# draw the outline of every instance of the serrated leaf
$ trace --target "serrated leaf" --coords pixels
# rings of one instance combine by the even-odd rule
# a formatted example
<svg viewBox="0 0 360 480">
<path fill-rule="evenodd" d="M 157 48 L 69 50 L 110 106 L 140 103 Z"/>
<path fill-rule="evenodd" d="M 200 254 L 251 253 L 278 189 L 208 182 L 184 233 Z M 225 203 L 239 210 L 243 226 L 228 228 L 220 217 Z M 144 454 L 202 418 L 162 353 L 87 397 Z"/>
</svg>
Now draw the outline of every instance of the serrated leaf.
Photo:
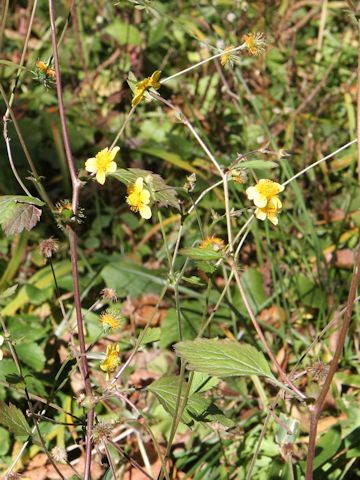
<svg viewBox="0 0 360 480">
<path fill-rule="evenodd" d="M 263 376 L 273 379 L 270 368 L 263 354 L 252 346 L 227 339 L 223 340 L 213 339 L 195 339 L 197 340 L 180 342 L 175 345 L 176 353 L 187 361 L 189 369 L 220 377 L 252 375 Z"/>
<path fill-rule="evenodd" d="M 198 393 L 196 393 L 189 396 L 186 407 L 183 412 L 182 419 L 183 422 L 190 425 L 197 421 L 205 423 L 219 422 L 228 427 L 232 426 L 233 422 L 223 414 L 221 410 L 210 400 L 205 398 Z M 147 387 L 148 390 L 154 393 L 166 411 L 173 416 L 175 413 L 176 404 L 179 390 L 180 378 L 174 375 L 166 375 L 157 380 Z M 181 388 L 181 401 L 183 401 L 187 386 L 185 382 L 183 382 Z"/>
<path fill-rule="evenodd" d="M 182 255 L 187 256 L 194 260 L 201 261 L 217 260 L 223 257 L 223 253 L 220 251 L 216 251 L 211 247 L 206 248 L 194 247 L 184 248 L 180 249 L 179 253 Z"/>
<path fill-rule="evenodd" d="M 145 181 L 145 188 L 146 186 L 146 178 L 150 177 L 153 189 L 155 193 L 156 200 L 160 206 L 171 206 L 175 208 L 179 209 L 179 203 L 176 195 L 176 191 L 172 188 L 167 185 L 161 176 L 152 172 L 147 170 L 137 169 L 119 169 L 110 175 L 127 186 L 130 184 L 134 184 L 137 178 L 142 177 Z"/>
<path fill-rule="evenodd" d="M 7 405 L 4 401 L 0 401 L 0 423 L 9 429 L 13 434 L 21 436 L 26 436 L 31 435 L 31 429 L 27 422 L 25 417 L 21 411 L 15 406 L 11 404 Z"/>
<path fill-rule="evenodd" d="M 24 230 L 31 230 L 38 222 L 42 213 L 41 209 L 36 207 L 44 205 L 45 203 L 36 198 L 24 196 L 2 196 L 0 199 L 0 223 L 6 235 L 11 235 L 20 233 Z"/>
</svg>

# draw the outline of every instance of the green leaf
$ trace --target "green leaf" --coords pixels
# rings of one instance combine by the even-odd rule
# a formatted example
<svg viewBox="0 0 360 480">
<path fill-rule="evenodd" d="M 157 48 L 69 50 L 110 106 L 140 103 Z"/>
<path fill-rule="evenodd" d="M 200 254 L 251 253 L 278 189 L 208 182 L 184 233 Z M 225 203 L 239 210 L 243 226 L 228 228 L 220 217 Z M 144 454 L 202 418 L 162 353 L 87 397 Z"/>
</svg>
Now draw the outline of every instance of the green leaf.
<svg viewBox="0 0 360 480">
<path fill-rule="evenodd" d="M 291 443 L 295 443 L 295 442 L 299 435 L 299 421 L 293 418 L 288 417 L 281 412 L 279 416 L 281 423 L 276 423 L 275 439 L 278 444 L 282 445 Z"/>
<path fill-rule="evenodd" d="M 20 409 L 11 404 L 9 405 L 2 401 L 0 401 L 0 423 L 9 429 L 13 434 L 21 436 L 26 436 L 31 435 L 31 429 L 27 422 L 25 417 Z"/>
<path fill-rule="evenodd" d="M 18 286 L 18 284 L 16 284 L 8 288 L 1 293 L 0 294 L 0 301 L 4 300 L 13 295 L 15 292 Z"/>
<path fill-rule="evenodd" d="M 264 280 L 263 276 L 259 271 L 254 268 L 249 268 L 242 274 L 241 278 L 241 282 L 252 309 L 257 314 L 261 308 L 268 298 L 265 291 L 264 284 Z M 246 311 L 243 301 L 239 292 L 237 291 L 234 295 L 233 300 L 234 304 L 241 312 L 245 313 Z"/>
<path fill-rule="evenodd" d="M 213 260 L 217 260 L 223 257 L 223 251 L 215 251 L 211 246 L 206 248 L 195 247 L 191 247 L 180 249 L 179 253 L 182 255 L 187 256 L 194 260 L 203 261 Z"/>
<path fill-rule="evenodd" d="M 27 68 L 16 63 L 6 60 L 0 60 L 0 65 L 4 65 L 8 67 L 13 67 L 11 68 L 26 70 L 30 72 L 31 71 Z"/>
<path fill-rule="evenodd" d="M 115 20 L 105 29 L 106 33 L 113 37 L 120 45 L 127 45 L 125 44 L 131 45 L 140 46 L 142 42 L 140 32 L 137 28 L 132 25 L 128 23 L 122 22 L 119 20 Z"/>
<path fill-rule="evenodd" d="M 0 458 L 5 456 L 7 453 L 10 447 L 10 437 L 9 432 L 5 429 L 1 427 L 0 428 Z"/>
<path fill-rule="evenodd" d="M 195 339 L 197 340 L 180 342 L 175 345 L 176 354 L 184 358 L 189 364 L 189 369 L 221 377 L 249 375 L 264 376 L 272 379 L 274 378 L 263 354 L 252 346 L 245 344 L 241 344 L 235 341 L 230 340 L 208 339 Z"/>
<path fill-rule="evenodd" d="M 139 169 L 118 169 L 117 171 L 108 175 L 115 178 L 127 186 L 134 183 L 138 177 L 142 177 L 145 181 L 145 187 L 150 180 L 152 188 L 155 193 L 155 197 L 160 206 L 170 206 L 179 209 L 179 203 L 176 196 L 176 191 L 172 188 L 168 186 L 160 175 L 152 173 L 151 171 Z"/>
<path fill-rule="evenodd" d="M 279 166 L 278 164 L 272 161 L 260 160 L 245 160 L 247 161 L 239 162 L 237 165 L 238 168 L 247 168 L 257 170 L 257 169 L 262 170 L 270 169 L 275 168 Z"/>
<path fill-rule="evenodd" d="M 182 420 L 184 423 L 192 425 L 195 420 L 206 423 L 219 422 L 228 427 L 232 426 L 233 422 L 225 416 L 223 414 L 214 403 L 197 393 L 189 396 L 187 403 L 182 416 Z M 164 408 L 170 415 L 174 416 L 181 378 L 174 375 L 166 375 L 157 380 L 147 387 L 148 390 L 154 393 Z M 181 386 L 181 401 L 183 401 L 187 386 L 184 381 Z"/>
<path fill-rule="evenodd" d="M 319 308 L 323 305 L 326 305 L 326 295 L 324 291 L 310 280 L 304 274 L 300 273 L 296 278 L 296 284 L 301 302 L 305 305 L 314 308 Z"/>
<path fill-rule="evenodd" d="M 40 348 L 38 344 L 34 343 L 23 343 L 25 344 L 20 344 L 16 346 L 16 350 L 19 357 L 21 361 L 29 367 L 36 371 L 42 371 L 45 365 L 46 359 L 42 349 Z"/>
<path fill-rule="evenodd" d="M 148 328 L 147 331 L 146 331 L 141 343 L 142 345 L 155 342 L 160 340 L 161 334 L 161 328 L 159 327 L 155 327 L 153 328 Z"/>
<path fill-rule="evenodd" d="M 45 203 L 36 198 L 25 196 L 0 196 L 0 223 L 6 235 L 11 235 L 20 233 L 24 230 L 30 230 L 39 222 L 42 211 L 36 206 L 41 206 Z"/>
</svg>

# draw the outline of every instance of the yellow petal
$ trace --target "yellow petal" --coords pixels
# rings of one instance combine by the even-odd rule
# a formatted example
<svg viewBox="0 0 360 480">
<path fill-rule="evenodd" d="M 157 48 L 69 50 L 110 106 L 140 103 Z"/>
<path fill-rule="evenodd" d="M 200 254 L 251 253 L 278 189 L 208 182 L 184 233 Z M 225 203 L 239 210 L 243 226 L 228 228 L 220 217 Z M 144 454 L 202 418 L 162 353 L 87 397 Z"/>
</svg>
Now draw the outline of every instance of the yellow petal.
<svg viewBox="0 0 360 480">
<path fill-rule="evenodd" d="M 116 155 L 120 149 L 120 147 L 116 146 L 110 151 L 110 160 L 113 161 Z"/>
<path fill-rule="evenodd" d="M 116 162 L 114 162 L 112 161 L 109 165 L 107 169 L 107 172 L 112 173 L 116 171 L 117 170 L 117 166 Z"/>
<path fill-rule="evenodd" d="M 145 189 L 141 191 L 140 198 L 141 203 L 146 204 L 148 204 L 150 201 L 150 192 L 147 190 Z"/>
<path fill-rule="evenodd" d="M 267 207 L 266 206 L 268 201 L 266 197 L 263 195 L 257 192 L 254 195 L 254 196 L 253 200 L 256 207 L 261 208 Z"/>
<path fill-rule="evenodd" d="M 278 225 L 278 217 L 274 214 L 270 214 L 269 213 L 268 218 L 275 226 Z"/>
<path fill-rule="evenodd" d="M 97 182 L 101 184 L 102 186 L 105 182 L 105 180 L 106 176 L 104 171 L 103 170 L 99 170 L 96 174 L 96 178 Z"/>
<path fill-rule="evenodd" d="M 255 194 L 256 196 L 257 192 L 257 191 L 255 187 L 253 186 L 246 188 L 246 194 L 249 200 L 253 200 Z"/>
<path fill-rule="evenodd" d="M 146 219 L 150 219 L 152 215 L 152 213 L 150 207 L 147 205 L 141 205 L 139 209 L 139 212 L 142 218 Z"/>
<path fill-rule="evenodd" d="M 161 75 L 161 71 L 158 70 L 154 72 L 153 73 L 150 78 L 152 79 L 150 80 L 154 82 L 158 82 L 158 81 Z"/>
<path fill-rule="evenodd" d="M 135 182 L 135 192 L 136 190 L 139 194 L 143 189 L 143 179 L 142 177 L 138 177 Z"/>
<path fill-rule="evenodd" d="M 278 197 L 273 197 L 269 202 L 274 209 L 279 210 L 282 208 L 282 203 Z"/>
<path fill-rule="evenodd" d="M 263 221 L 265 220 L 267 216 L 265 212 L 258 208 L 257 208 L 255 212 L 255 214 L 256 218 Z"/>
<path fill-rule="evenodd" d="M 137 95 L 135 95 L 132 100 L 132 106 L 135 106 L 139 104 L 143 97 L 143 93 Z"/>
<path fill-rule="evenodd" d="M 94 158 L 89 158 L 85 163 L 85 167 L 86 171 L 91 172 L 89 173 L 94 173 L 96 170 L 96 159 Z"/>
</svg>

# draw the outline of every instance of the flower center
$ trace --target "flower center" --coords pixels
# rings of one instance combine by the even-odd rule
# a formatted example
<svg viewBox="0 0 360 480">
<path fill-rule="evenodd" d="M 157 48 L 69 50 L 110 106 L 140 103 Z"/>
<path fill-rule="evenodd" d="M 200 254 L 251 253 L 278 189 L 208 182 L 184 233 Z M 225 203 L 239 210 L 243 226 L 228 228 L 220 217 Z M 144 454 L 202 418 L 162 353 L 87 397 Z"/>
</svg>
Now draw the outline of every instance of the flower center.
<svg viewBox="0 0 360 480">
<path fill-rule="evenodd" d="M 96 156 L 96 165 L 98 170 L 105 170 L 108 168 L 110 161 L 108 152 L 99 152 Z"/>
</svg>

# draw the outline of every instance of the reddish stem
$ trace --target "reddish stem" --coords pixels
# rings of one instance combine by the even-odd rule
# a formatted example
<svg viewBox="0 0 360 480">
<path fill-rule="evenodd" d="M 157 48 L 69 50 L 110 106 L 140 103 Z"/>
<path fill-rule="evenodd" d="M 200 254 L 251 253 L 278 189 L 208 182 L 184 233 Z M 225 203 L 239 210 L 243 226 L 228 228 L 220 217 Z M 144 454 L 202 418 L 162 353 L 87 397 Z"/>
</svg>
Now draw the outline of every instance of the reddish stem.
<svg viewBox="0 0 360 480">
<path fill-rule="evenodd" d="M 67 162 L 70 173 L 73 193 L 72 196 L 72 208 L 75 217 L 78 210 L 79 192 L 80 185 L 72 155 L 67 126 L 62 91 L 61 78 L 55 26 L 55 17 L 53 0 L 49 0 L 49 9 L 50 23 L 56 80 L 56 84 L 60 118 L 64 145 Z M 77 236 L 76 232 L 72 227 L 68 226 L 67 231 L 69 238 L 74 294 L 74 299 L 78 332 L 79 344 L 81 356 L 79 365 L 84 383 L 86 396 L 92 398 L 92 390 L 86 353 L 86 349 L 82 315 L 81 310 L 81 304 L 79 282 L 77 246 Z M 86 446 L 86 458 L 84 478 L 86 480 L 90 479 L 92 440 L 91 438 L 94 418 L 94 410 L 90 409 L 87 413 Z"/>
</svg>

